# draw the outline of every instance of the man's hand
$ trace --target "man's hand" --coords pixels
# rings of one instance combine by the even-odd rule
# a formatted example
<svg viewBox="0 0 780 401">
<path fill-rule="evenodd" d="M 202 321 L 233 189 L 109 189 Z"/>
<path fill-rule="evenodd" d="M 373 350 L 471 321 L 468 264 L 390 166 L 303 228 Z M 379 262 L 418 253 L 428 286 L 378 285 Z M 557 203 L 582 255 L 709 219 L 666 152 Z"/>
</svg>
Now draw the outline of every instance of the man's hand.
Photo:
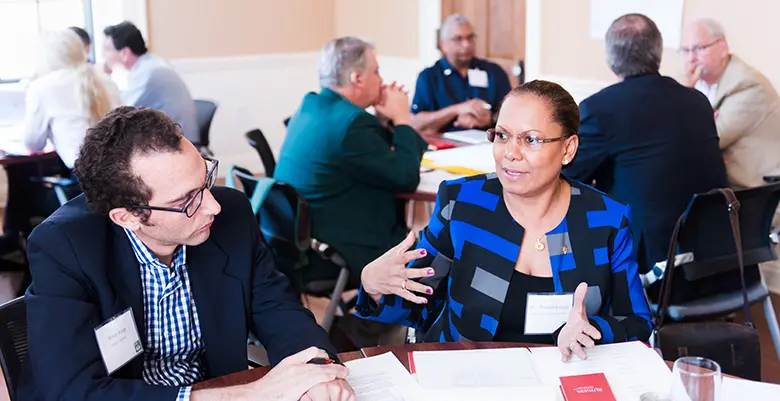
<svg viewBox="0 0 780 401">
<path fill-rule="evenodd" d="M 253 393 L 257 395 L 257 400 L 298 401 L 305 394 L 314 388 L 320 385 L 333 382 L 338 379 L 345 379 L 348 374 L 348 369 L 342 365 L 334 364 L 320 365 L 306 363 L 314 358 L 329 358 L 325 352 L 315 347 L 311 347 L 284 359 L 265 376 L 261 379 L 249 384 Z M 349 399 L 347 398 L 332 398 L 336 400 Z M 331 386 L 327 386 L 327 391 L 331 392 Z"/>
<path fill-rule="evenodd" d="M 394 81 L 393 84 L 383 87 L 381 101 L 374 106 L 378 114 L 387 118 L 392 121 L 395 126 L 405 124 L 410 126 L 411 116 L 408 93 L 402 85 L 397 85 Z"/>
<path fill-rule="evenodd" d="M 459 104 L 458 107 L 458 116 L 454 124 L 456 127 L 467 128 L 469 129 L 477 127 L 488 127 L 492 122 L 492 115 L 488 104 L 481 99 L 475 98 Z"/>
<path fill-rule="evenodd" d="M 703 72 L 703 67 L 699 65 L 691 64 L 687 66 L 686 72 L 686 76 L 687 86 L 694 87 L 696 83 L 700 79 Z"/>
<path fill-rule="evenodd" d="M 353 390 L 349 384 L 343 379 L 338 379 L 331 382 L 319 384 L 308 391 L 301 399 L 301 401 L 355 401 L 356 398 Z"/>
</svg>

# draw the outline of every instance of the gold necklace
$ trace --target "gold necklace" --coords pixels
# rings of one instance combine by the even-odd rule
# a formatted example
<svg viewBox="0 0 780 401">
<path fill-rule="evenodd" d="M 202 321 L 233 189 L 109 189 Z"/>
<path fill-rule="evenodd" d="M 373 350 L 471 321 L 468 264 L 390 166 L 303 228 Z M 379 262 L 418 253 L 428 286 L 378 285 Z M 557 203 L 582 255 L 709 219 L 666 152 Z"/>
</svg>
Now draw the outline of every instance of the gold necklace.
<svg viewBox="0 0 780 401">
<path fill-rule="evenodd" d="M 546 232 L 537 238 L 536 237 L 535 246 L 536 250 L 540 252 L 544 250 L 545 249 L 545 245 L 540 240 L 546 236 Z M 559 190 L 557 196 L 555 209 L 552 215 L 553 219 L 557 214 L 560 203 L 561 194 L 562 190 L 562 184 L 559 184 Z"/>
</svg>

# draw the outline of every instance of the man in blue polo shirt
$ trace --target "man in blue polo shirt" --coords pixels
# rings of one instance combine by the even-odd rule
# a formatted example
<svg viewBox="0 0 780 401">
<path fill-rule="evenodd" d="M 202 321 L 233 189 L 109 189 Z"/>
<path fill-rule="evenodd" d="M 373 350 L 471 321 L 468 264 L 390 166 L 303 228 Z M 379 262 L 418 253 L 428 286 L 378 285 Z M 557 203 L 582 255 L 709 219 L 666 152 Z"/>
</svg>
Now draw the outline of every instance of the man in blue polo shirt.
<svg viewBox="0 0 780 401">
<path fill-rule="evenodd" d="M 495 114 L 501 101 L 511 88 L 507 74 L 498 64 L 474 57 L 476 36 L 468 19 L 459 14 L 453 14 L 445 19 L 440 30 L 439 45 L 444 56 L 432 66 L 422 71 L 417 80 L 412 109 L 414 125 L 421 131 L 433 131 L 444 132 L 463 129 L 488 128 L 493 124 Z"/>
</svg>

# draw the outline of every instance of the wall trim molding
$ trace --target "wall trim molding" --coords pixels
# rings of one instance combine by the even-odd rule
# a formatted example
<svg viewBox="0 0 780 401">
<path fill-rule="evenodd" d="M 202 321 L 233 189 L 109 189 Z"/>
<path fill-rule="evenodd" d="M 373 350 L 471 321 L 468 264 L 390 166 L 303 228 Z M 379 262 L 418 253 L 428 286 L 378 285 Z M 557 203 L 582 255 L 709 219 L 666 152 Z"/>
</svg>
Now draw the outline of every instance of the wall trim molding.
<svg viewBox="0 0 780 401">
<path fill-rule="evenodd" d="M 525 77 L 526 81 L 539 79 L 542 74 L 542 18 L 543 14 L 542 9 L 542 0 L 526 0 L 526 19 L 525 24 L 526 28 L 525 61 Z"/>
</svg>

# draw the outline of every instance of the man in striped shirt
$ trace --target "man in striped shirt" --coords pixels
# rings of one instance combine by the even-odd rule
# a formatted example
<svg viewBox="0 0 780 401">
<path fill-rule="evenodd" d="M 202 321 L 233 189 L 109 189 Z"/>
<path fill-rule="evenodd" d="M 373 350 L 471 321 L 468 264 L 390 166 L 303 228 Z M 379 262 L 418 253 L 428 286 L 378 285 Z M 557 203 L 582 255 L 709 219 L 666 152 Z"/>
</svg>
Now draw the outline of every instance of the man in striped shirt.
<svg viewBox="0 0 780 401">
<path fill-rule="evenodd" d="M 274 268 L 272 255 L 262 243 L 257 223 L 245 195 L 232 189 L 213 187 L 218 173 L 218 161 L 202 157 L 191 143 L 184 139 L 177 124 L 162 112 L 125 106 L 116 109 L 88 131 L 74 169 L 85 193 L 67 204 L 39 226 L 29 238 L 28 253 L 34 282 L 27 294 L 29 356 L 20 379 L 17 399 L 142 400 L 351 400 L 355 396 L 345 380 L 348 370 L 339 364 L 309 364 L 313 358 L 335 359 L 335 351 L 324 332 L 291 291 L 287 279 Z M 245 385 L 207 390 L 192 390 L 193 383 L 247 369 L 246 340 L 250 331 L 264 344 L 274 367 L 266 377 Z M 111 333 L 108 343 L 100 341 L 110 327 Z M 124 357 L 116 361 L 117 350 L 124 350 Z"/>
</svg>

